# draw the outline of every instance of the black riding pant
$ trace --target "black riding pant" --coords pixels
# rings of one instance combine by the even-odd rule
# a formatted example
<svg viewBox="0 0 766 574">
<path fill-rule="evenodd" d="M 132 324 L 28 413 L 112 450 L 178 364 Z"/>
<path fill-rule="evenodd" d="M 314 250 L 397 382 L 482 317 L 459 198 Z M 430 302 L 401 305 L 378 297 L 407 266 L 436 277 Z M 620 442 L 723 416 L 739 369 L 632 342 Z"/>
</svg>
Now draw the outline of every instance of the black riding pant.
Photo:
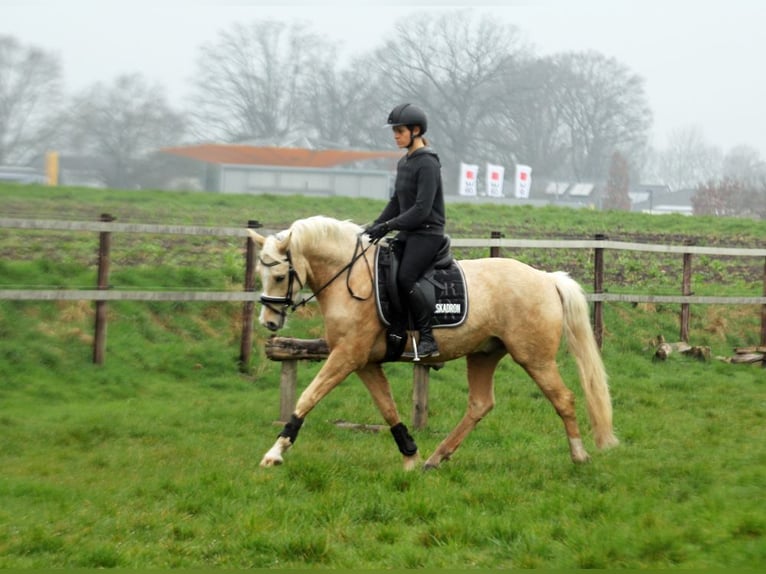
<svg viewBox="0 0 766 574">
<path fill-rule="evenodd" d="M 412 289 L 414 285 L 423 275 L 433 262 L 445 238 L 441 235 L 408 233 L 401 257 L 397 280 L 400 293 L 406 296 Z"/>
</svg>

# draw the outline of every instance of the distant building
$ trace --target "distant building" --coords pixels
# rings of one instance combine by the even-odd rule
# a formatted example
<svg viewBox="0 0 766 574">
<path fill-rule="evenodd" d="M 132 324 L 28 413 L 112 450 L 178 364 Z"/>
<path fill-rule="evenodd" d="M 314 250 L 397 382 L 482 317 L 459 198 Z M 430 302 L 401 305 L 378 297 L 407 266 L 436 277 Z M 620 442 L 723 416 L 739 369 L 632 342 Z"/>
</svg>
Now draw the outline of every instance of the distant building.
<svg viewBox="0 0 766 574">
<path fill-rule="evenodd" d="M 600 198 L 599 190 L 596 184 L 591 182 L 581 182 L 559 181 L 551 180 L 546 183 L 543 193 L 548 202 L 550 203 L 573 207 L 588 207 L 593 208 L 599 206 Z"/>
<path fill-rule="evenodd" d="M 697 189 L 684 189 L 673 192 L 667 184 L 639 184 L 631 189 L 629 193 L 632 204 L 631 210 L 655 214 L 677 213 L 687 215 L 693 215 L 692 199 Z"/>
<path fill-rule="evenodd" d="M 28 184 L 43 184 L 47 183 L 47 177 L 43 172 L 32 167 L 24 166 L 0 166 L 0 182 Z"/>
<path fill-rule="evenodd" d="M 337 149 L 313 149 L 305 147 L 286 147 L 236 144 L 203 144 L 188 146 L 165 148 L 160 153 L 186 160 L 187 168 L 182 175 L 188 178 L 189 174 L 196 171 L 200 189 L 213 192 L 239 194 L 290 194 L 365 197 L 377 199 L 387 199 L 390 195 L 396 160 L 403 154 L 399 151 L 353 150 Z"/>
</svg>

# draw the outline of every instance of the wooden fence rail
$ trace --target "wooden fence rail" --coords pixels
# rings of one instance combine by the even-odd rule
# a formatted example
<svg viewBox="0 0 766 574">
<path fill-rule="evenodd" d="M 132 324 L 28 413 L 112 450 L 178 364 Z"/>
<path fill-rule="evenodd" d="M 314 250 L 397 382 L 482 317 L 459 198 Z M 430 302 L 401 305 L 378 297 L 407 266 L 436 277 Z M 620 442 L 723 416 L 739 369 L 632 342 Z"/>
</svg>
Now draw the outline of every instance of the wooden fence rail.
<svg viewBox="0 0 766 574">
<path fill-rule="evenodd" d="M 97 232 L 99 236 L 97 286 L 92 290 L 50 289 L 0 289 L 0 300 L 91 300 L 95 302 L 95 316 L 93 360 L 97 364 L 104 364 L 106 346 L 107 302 L 125 300 L 156 301 L 243 302 L 242 334 L 240 345 L 240 367 L 243 371 L 249 368 L 251 354 L 254 306 L 260 294 L 255 291 L 255 245 L 247 229 L 260 227 L 257 221 L 248 221 L 246 228 L 238 228 L 118 223 L 110 214 L 103 214 L 98 222 L 16 219 L 0 217 L 0 228 L 35 230 Z M 766 249 L 715 248 L 690 245 L 658 245 L 609 241 L 604 235 L 596 235 L 593 240 L 539 240 L 505 239 L 499 231 L 493 231 L 489 239 L 452 238 L 453 248 L 489 248 L 490 257 L 500 257 L 502 248 L 588 249 L 594 251 L 594 290 L 585 296 L 593 305 L 593 325 L 599 347 L 603 346 L 603 326 L 602 304 L 606 302 L 630 302 L 681 303 L 680 338 L 688 343 L 691 304 L 746 304 L 761 305 L 761 345 L 766 345 L 766 258 L 764 264 L 762 297 L 693 296 L 691 291 L 692 255 L 709 255 L 743 257 L 766 257 Z M 113 233 L 176 234 L 217 237 L 237 237 L 245 240 L 244 291 L 171 291 L 115 290 L 109 288 L 110 252 Z M 604 250 L 621 250 L 682 255 L 683 269 L 681 296 L 620 294 L 604 293 Z M 324 340 L 303 340 L 272 337 L 266 344 L 266 354 L 271 360 L 282 361 L 280 384 L 280 420 L 288 420 L 294 407 L 296 394 L 297 365 L 299 360 L 323 360 L 329 351 Z M 428 404 L 429 366 L 414 364 L 413 369 L 413 425 L 417 430 L 427 425 Z"/>
<path fill-rule="evenodd" d="M 46 289 L 0 289 L 0 299 L 27 300 L 91 300 L 96 302 L 96 321 L 94 343 L 94 362 L 104 362 L 106 339 L 106 302 L 119 300 L 234 302 L 244 303 L 240 363 L 242 370 L 247 369 L 250 358 L 254 304 L 260 295 L 255 291 L 254 270 L 254 243 L 247 228 L 259 227 L 258 221 L 249 221 L 243 228 L 119 223 L 110 214 L 103 214 L 98 222 L 22 219 L 0 217 L 0 228 L 32 230 L 99 232 L 99 268 L 96 290 Z M 692 245 L 661 245 L 611 241 L 602 235 L 597 235 L 591 240 L 536 240 L 504 238 L 500 232 L 494 230 L 489 238 L 452 238 L 453 248 L 489 248 L 490 256 L 500 256 L 502 248 L 547 249 L 586 249 L 594 251 L 594 290 L 585 296 L 593 305 L 593 323 L 599 346 L 603 345 L 603 327 L 602 306 L 603 302 L 652 302 L 681 304 L 680 329 L 681 340 L 688 341 L 690 304 L 746 304 L 761 305 L 761 345 L 766 345 L 766 248 L 753 249 L 708 247 Z M 108 281 L 112 233 L 174 234 L 217 237 L 237 237 L 245 240 L 244 291 L 148 291 L 110 289 Z M 681 296 L 656 295 L 613 294 L 604 292 L 604 254 L 605 250 L 630 251 L 681 255 L 684 261 Z M 752 297 L 693 296 L 691 289 L 692 259 L 693 255 L 704 255 L 765 258 L 763 277 L 763 297 Z"/>
</svg>

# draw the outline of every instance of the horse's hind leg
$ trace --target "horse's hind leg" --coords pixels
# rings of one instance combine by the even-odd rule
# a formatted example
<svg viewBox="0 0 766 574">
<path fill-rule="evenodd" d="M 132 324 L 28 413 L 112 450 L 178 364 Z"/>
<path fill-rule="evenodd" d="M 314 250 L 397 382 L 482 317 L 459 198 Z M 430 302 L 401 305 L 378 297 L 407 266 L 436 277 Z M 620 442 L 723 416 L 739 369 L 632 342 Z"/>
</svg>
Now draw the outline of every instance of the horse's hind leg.
<svg viewBox="0 0 766 574">
<path fill-rule="evenodd" d="M 563 422 L 569 443 L 571 459 L 576 463 L 587 462 L 590 458 L 583 445 L 575 413 L 574 393 L 564 384 L 555 361 L 551 360 L 538 365 L 522 365 L 527 373 L 531 376 L 554 407 Z"/>
<path fill-rule="evenodd" d="M 469 388 L 469 397 L 467 411 L 459 423 L 441 443 L 425 463 L 425 469 L 437 468 L 443 460 L 448 460 L 466 437 L 475 427 L 478 423 L 494 406 L 493 376 L 498 362 L 505 355 L 505 351 L 492 354 L 477 353 L 466 356 Z"/>
<path fill-rule="evenodd" d="M 410 435 L 406 427 L 401 421 L 391 390 L 389 382 L 379 364 L 369 364 L 356 371 L 367 388 L 384 419 L 389 426 L 399 449 L 404 458 L 404 470 L 412 470 L 415 466 L 419 457 L 416 444 Z"/>
</svg>

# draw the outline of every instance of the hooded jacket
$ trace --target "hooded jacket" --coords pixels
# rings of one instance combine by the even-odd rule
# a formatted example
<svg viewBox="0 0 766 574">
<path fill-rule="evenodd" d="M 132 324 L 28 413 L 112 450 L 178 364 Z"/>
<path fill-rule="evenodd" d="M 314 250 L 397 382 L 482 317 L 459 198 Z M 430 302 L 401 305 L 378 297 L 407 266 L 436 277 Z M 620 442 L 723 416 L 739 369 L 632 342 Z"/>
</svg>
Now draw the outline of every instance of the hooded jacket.
<svg viewBox="0 0 766 574">
<path fill-rule="evenodd" d="M 392 230 L 437 235 L 444 235 L 445 211 L 441 172 L 441 164 L 437 153 L 429 147 L 423 147 L 415 150 L 412 154 L 403 156 L 398 162 L 394 193 L 389 202 L 375 223 L 387 222 Z"/>
</svg>

